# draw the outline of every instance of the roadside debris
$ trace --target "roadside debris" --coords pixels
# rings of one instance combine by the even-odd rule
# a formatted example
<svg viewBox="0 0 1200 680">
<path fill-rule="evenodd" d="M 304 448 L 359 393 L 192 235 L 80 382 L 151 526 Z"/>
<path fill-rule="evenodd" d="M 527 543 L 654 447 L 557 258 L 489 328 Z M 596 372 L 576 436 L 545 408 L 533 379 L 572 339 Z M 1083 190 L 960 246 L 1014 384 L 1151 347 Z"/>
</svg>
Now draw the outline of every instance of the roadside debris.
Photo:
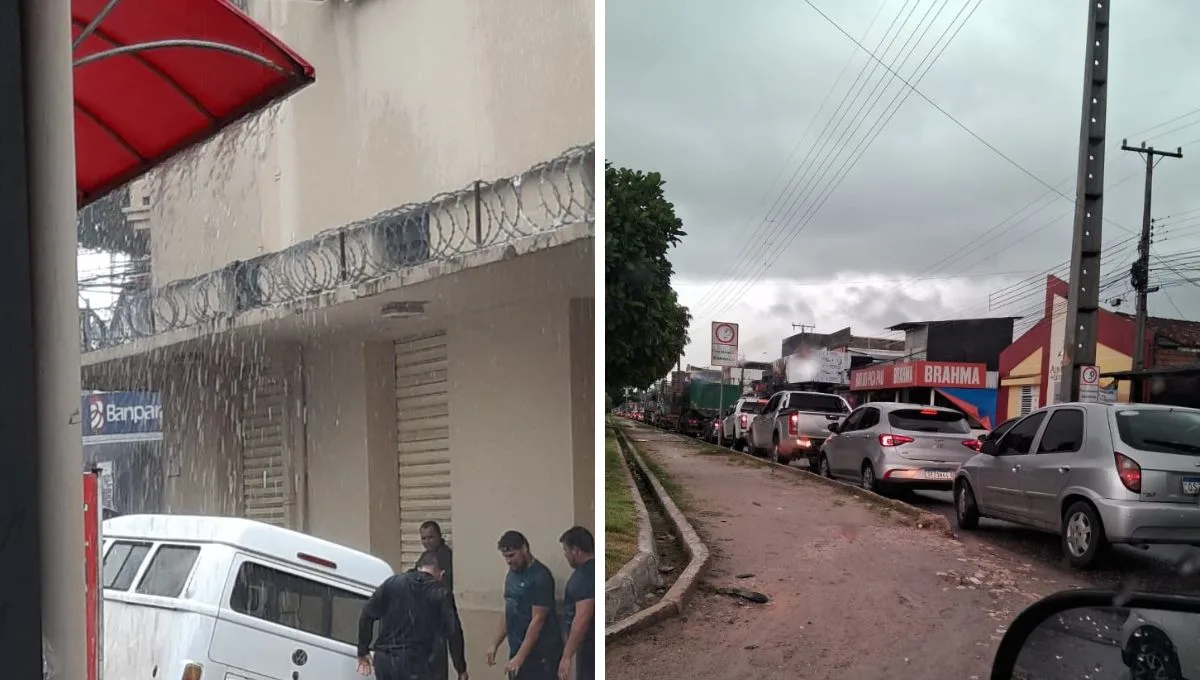
<svg viewBox="0 0 1200 680">
<path fill-rule="evenodd" d="M 742 599 L 759 604 L 768 603 L 770 598 L 765 594 L 740 588 L 717 587 L 712 590 L 719 594 Z"/>
</svg>

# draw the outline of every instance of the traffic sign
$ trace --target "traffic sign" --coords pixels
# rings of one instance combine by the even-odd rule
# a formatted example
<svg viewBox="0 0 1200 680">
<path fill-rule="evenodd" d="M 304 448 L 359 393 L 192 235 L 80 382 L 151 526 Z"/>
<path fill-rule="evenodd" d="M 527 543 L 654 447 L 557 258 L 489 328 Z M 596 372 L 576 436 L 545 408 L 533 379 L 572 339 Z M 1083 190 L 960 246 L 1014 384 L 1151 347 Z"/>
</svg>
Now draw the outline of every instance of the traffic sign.
<svg viewBox="0 0 1200 680">
<path fill-rule="evenodd" d="M 1101 399 L 1099 387 L 1099 373 L 1097 367 L 1093 365 L 1085 365 L 1080 368 L 1079 379 L 1079 401 L 1087 403 L 1099 403 Z"/>
<path fill-rule="evenodd" d="M 1081 367 L 1080 376 L 1080 385 L 1099 385 L 1099 373 L 1096 366 L 1089 365 Z"/>
<path fill-rule="evenodd" d="M 738 349 L 739 333 L 738 324 L 727 322 L 712 322 L 710 363 L 714 366 L 730 367 L 738 365 Z"/>
</svg>

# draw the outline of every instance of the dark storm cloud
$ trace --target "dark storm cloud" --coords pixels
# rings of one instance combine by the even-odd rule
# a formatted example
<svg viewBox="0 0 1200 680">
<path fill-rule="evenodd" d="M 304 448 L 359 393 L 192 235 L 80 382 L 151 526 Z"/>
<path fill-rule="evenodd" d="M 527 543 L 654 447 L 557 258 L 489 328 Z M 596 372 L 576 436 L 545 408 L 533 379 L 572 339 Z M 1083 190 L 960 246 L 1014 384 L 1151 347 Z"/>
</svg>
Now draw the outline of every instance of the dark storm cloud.
<svg viewBox="0 0 1200 680">
<path fill-rule="evenodd" d="M 610 0 L 606 4 L 606 155 L 617 164 L 662 172 L 689 236 L 673 256 L 679 279 L 693 282 L 760 277 L 813 281 L 848 272 L 946 276 L 985 272 L 1025 272 L 1053 267 L 1068 257 L 1071 202 L 1049 196 L 1036 205 L 1045 207 L 1000 235 L 989 230 L 1047 189 L 913 94 L 806 226 L 800 226 L 828 185 L 828 179 L 805 183 L 808 199 L 781 191 L 808 153 L 840 167 L 874 126 L 886 104 L 907 89 L 879 67 L 854 108 L 863 128 L 838 143 L 817 141 L 817 135 L 868 58 L 803 2 L 792 0 L 653 2 Z M 1073 197 L 1087 3 L 1038 0 L 993 0 L 983 3 L 918 87 L 936 103 L 1008 157 Z M 1134 230 L 1141 220 L 1142 176 L 1138 157 L 1118 150 L 1123 135 L 1140 142 L 1139 131 L 1200 107 L 1200 46 L 1192 42 L 1200 5 L 1192 0 L 1148 0 L 1115 3 L 1112 23 L 1106 217 Z M 928 8 L 941 16 L 900 72 L 907 77 L 966 0 L 885 0 L 865 44 L 890 62 Z M 1155 174 L 1155 214 L 1161 216 L 1200 207 L 1200 146 L 1182 160 L 1165 161 Z M 900 288 L 858 296 L 852 317 L 866 324 L 930 316 L 940 300 L 913 297 Z M 879 0 L 814 0 L 851 34 L 860 37 L 880 6 Z M 1153 311 L 1171 315 L 1200 313 L 1200 287 L 1182 285 L 1154 298 Z M 1152 131 L 1149 141 L 1165 147 L 1200 140 L 1200 113 Z M 1200 246 L 1200 224 L 1183 225 L 1155 247 L 1162 256 Z M 876 47 L 886 27 L 897 16 L 910 16 L 907 28 L 889 52 Z M 769 301 L 758 307 L 770 318 L 796 317 L 793 301 Z M 815 114 L 848 58 L 855 57 L 821 116 Z M 877 82 L 882 98 L 872 109 L 860 108 Z M 1106 244 L 1130 237 L 1128 232 L 1109 226 Z M 1106 269 L 1128 264 L 1113 256 Z M 752 239 L 768 212 L 773 219 Z M 833 176 L 809 169 L 809 179 Z"/>
</svg>

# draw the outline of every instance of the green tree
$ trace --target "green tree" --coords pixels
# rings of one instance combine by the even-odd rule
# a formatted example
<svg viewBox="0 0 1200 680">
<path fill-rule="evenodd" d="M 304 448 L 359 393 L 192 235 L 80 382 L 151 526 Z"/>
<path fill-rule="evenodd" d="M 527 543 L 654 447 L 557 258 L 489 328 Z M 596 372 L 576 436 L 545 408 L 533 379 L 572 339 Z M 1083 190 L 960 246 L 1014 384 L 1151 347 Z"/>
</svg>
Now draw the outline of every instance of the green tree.
<svg viewBox="0 0 1200 680">
<path fill-rule="evenodd" d="M 616 168 L 606 161 L 605 249 L 606 321 L 606 393 L 617 403 L 624 402 L 626 389 L 644 390 L 674 367 L 688 340 L 687 332 L 691 317 L 686 307 L 680 305 L 671 283 L 673 268 L 666 255 L 686 235 L 672 205 L 663 194 L 664 182 L 659 173 Z"/>
</svg>

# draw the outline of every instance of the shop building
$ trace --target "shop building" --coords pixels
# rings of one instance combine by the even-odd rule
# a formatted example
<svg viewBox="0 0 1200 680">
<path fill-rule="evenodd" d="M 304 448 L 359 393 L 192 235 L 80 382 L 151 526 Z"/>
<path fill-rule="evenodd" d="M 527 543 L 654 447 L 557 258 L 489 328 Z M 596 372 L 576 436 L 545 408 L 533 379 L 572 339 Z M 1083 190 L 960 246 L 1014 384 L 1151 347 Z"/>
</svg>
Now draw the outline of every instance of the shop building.
<svg viewBox="0 0 1200 680">
<path fill-rule="evenodd" d="M 893 401 L 944 406 L 957 409 L 967 414 L 978 428 L 990 428 L 996 424 L 996 404 L 1000 352 L 1011 342 L 1015 317 L 909 322 L 893 325 L 889 330 L 905 333 L 902 359 L 876 363 L 850 371 L 851 401 L 856 404 L 872 401 Z"/>
<path fill-rule="evenodd" d="M 1059 393 L 1063 367 L 1063 355 L 1068 289 L 1066 282 L 1056 276 L 1047 276 L 1042 319 L 1008 346 L 1000 355 L 1000 385 L 998 417 L 1002 420 L 1028 413 L 1038 408 L 1061 401 Z M 1100 398 L 1107 401 L 1131 402 L 1131 383 L 1127 378 L 1132 365 L 1135 325 L 1131 315 L 1100 309 L 1098 315 L 1096 365 L 1100 373 Z M 1147 322 L 1145 366 L 1155 372 L 1197 363 L 1200 358 L 1200 322 L 1150 317 Z M 1137 401 L 1185 404 L 1196 391 L 1196 379 L 1163 374 L 1147 383 L 1144 394 Z"/>
</svg>

